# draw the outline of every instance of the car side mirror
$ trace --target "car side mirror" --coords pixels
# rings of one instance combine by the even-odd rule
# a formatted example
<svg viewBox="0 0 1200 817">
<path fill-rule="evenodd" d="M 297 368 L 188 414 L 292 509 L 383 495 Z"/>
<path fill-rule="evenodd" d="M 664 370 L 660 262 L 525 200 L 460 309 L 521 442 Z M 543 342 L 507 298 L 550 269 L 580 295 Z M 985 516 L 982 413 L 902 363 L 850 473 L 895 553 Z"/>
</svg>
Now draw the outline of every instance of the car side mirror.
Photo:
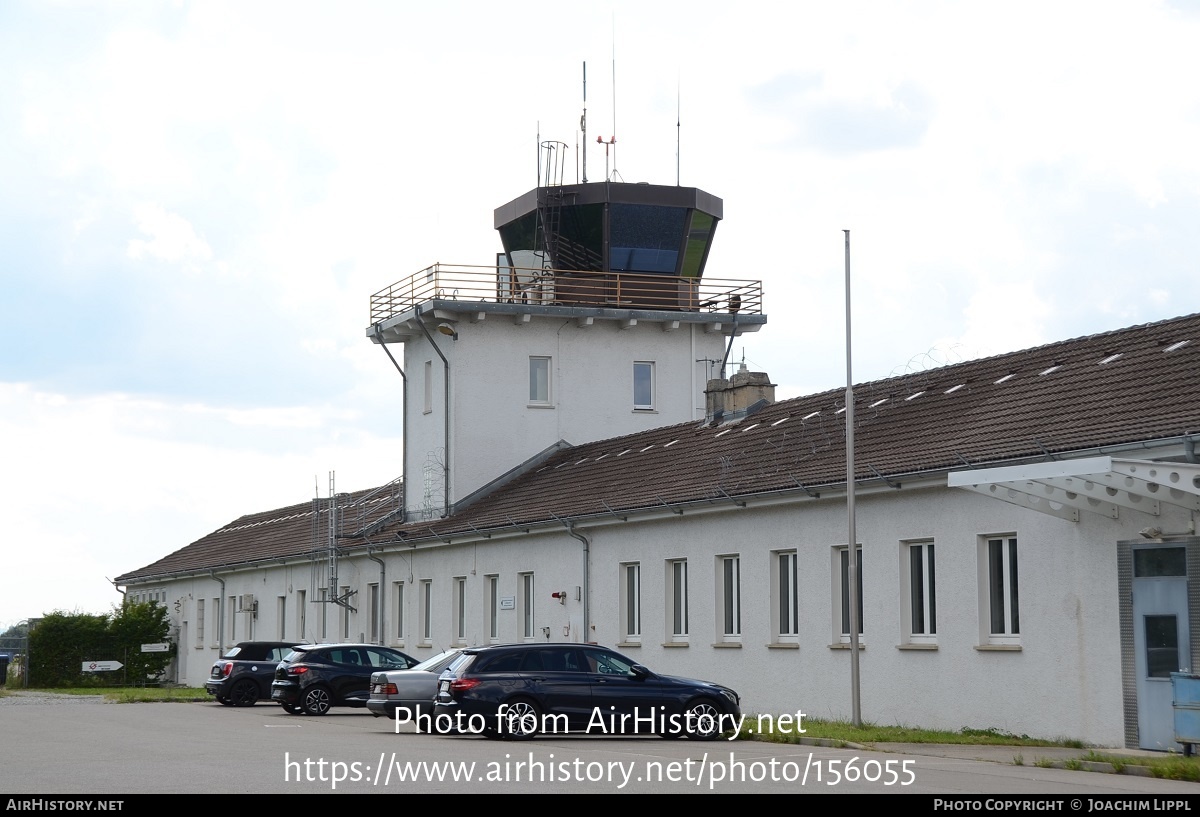
<svg viewBox="0 0 1200 817">
<path fill-rule="evenodd" d="M 643 665 L 634 664 L 630 668 L 634 678 L 638 680 L 644 680 L 652 675 L 651 671 Z"/>
</svg>

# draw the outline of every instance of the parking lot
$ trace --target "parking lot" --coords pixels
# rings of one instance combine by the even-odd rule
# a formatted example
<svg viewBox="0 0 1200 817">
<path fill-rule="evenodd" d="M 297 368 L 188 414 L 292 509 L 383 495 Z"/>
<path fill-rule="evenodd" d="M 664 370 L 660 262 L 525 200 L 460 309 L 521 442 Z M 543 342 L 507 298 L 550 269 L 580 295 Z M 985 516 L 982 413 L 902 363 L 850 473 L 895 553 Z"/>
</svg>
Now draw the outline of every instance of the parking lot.
<svg viewBox="0 0 1200 817">
<path fill-rule="evenodd" d="M 1166 797 L 1176 794 L 1196 795 L 1197 784 L 976 761 L 965 758 L 778 745 L 748 741 L 696 741 L 566 735 L 508 742 L 477 737 L 420 735 L 359 709 L 338 709 L 322 717 L 290 716 L 270 703 L 239 709 L 210 703 L 105 704 L 95 699 L 6 699 L 0 701 L 4 740 L 0 755 L 7 790 L 14 794 L 262 793 L 519 792 L 924 793 L 965 793 L 1095 795 L 1125 793 Z"/>
</svg>

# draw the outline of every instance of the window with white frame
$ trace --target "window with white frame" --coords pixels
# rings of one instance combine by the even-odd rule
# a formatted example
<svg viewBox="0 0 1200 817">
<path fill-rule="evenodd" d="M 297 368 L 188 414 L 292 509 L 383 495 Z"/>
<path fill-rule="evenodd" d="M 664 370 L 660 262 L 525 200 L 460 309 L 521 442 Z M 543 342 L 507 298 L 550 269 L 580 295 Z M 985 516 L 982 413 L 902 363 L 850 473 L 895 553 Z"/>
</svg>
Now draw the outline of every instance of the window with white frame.
<svg viewBox="0 0 1200 817">
<path fill-rule="evenodd" d="M 901 543 L 899 572 L 901 583 L 901 622 L 904 641 L 911 644 L 936 644 L 936 616 L 935 547 L 933 541 L 909 541 Z"/>
<path fill-rule="evenodd" d="M 277 598 L 277 608 L 278 636 L 279 640 L 286 640 L 286 595 L 279 595 Z"/>
<path fill-rule="evenodd" d="M 797 553 L 794 549 L 786 551 L 776 551 L 771 554 L 771 574 L 773 625 L 773 640 L 778 643 L 796 643 L 798 639 L 798 578 Z"/>
<path fill-rule="evenodd" d="M 221 631 L 221 599 L 218 597 L 213 597 L 211 607 L 211 613 L 213 617 L 212 624 L 210 631 L 214 640 L 212 646 L 216 646 L 217 639 L 219 639 Z"/>
<path fill-rule="evenodd" d="M 201 598 L 196 600 L 196 625 L 195 629 L 196 637 L 196 647 L 204 647 L 205 623 L 205 599 Z"/>
<path fill-rule="evenodd" d="M 228 613 L 229 641 L 231 646 L 237 641 L 236 632 L 236 621 L 237 599 L 236 595 L 228 597 Z"/>
<path fill-rule="evenodd" d="M 519 610 L 522 638 L 531 639 L 535 637 L 534 603 L 535 599 L 534 590 L 534 576 L 532 572 L 519 574 Z"/>
<path fill-rule="evenodd" d="M 686 558 L 666 561 L 667 602 L 666 607 L 667 620 L 666 627 L 669 641 L 687 643 L 689 635 L 688 567 Z"/>
<path fill-rule="evenodd" d="M 736 555 L 717 556 L 716 567 L 718 624 L 717 629 L 719 640 L 737 642 L 741 637 L 740 570 L 740 556 Z"/>
<path fill-rule="evenodd" d="M 635 361 L 633 365 L 633 393 L 635 410 L 651 410 L 655 408 L 654 401 L 655 385 L 654 370 L 655 362 L 647 361 Z"/>
<path fill-rule="evenodd" d="M 393 582 L 393 604 L 394 618 L 393 633 L 394 641 L 402 644 L 404 640 L 405 610 L 405 582 Z"/>
<path fill-rule="evenodd" d="M 324 641 L 328 638 L 328 611 L 329 605 L 327 588 L 319 588 L 319 598 L 321 614 L 320 635 L 321 640 Z"/>
<path fill-rule="evenodd" d="M 1007 645 L 1019 644 L 1020 624 L 1019 615 L 1018 549 L 1016 535 L 982 536 L 979 544 L 980 562 L 980 603 L 981 641 L 988 644 Z"/>
<path fill-rule="evenodd" d="M 529 361 L 529 388 L 528 401 L 530 405 L 546 406 L 551 404 L 551 358 L 544 356 L 530 356 Z"/>
<path fill-rule="evenodd" d="M 380 643 L 380 608 L 379 585 L 375 583 L 368 584 L 369 614 L 369 621 L 370 643 Z"/>
<path fill-rule="evenodd" d="M 432 582 L 428 579 L 420 581 L 419 620 L 420 640 L 422 644 L 428 645 L 432 643 Z"/>
<path fill-rule="evenodd" d="M 835 641 L 849 644 L 851 627 L 850 622 L 850 575 L 849 550 L 845 545 L 833 548 L 833 592 L 835 632 Z M 856 549 L 857 573 L 856 591 L 857 596 L 858 633 L 861 638 L 864 632 L 864 617 L 862 549 L 859 545 Z"/>
<path fill-rule="evenodd" d="M 499 576 L 494 574 L 486 576 L 487 596 L 487 607 L 488 615 L 487 626 L 488 638 L 493 641 L 499 638 L 499 606 L 500 602 L 499 591 Z"/>
<path fill-rule="evenodd" d="M 298 589 L 296 595 L 297 639 L 307 640 L 306 619 L 307 591 L 303 589 Z"/>
<path fill-rule="evenodd" d="M 466 643 L 466 578 L 461 576 L 452 578 L 453 588 L 452 629 L 455 644 L 462 645 Z"/>
<path fill-rule="evenodd" d="M 640 563 L 624 563 L 619 566 L 620 639 L 623 643 L 632 644 L 641 643 L 641 606 Z"/>
</svg>

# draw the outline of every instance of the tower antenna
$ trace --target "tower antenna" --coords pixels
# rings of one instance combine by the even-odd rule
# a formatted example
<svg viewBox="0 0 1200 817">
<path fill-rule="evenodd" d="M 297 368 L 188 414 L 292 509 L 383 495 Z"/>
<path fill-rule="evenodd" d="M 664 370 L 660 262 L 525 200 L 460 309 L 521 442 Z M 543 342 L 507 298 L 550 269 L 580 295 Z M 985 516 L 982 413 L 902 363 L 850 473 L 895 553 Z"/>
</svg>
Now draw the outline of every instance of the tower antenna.
<svg viewBox="0 0 1200 817">
<path fill-rule="evenodd" d="M 681 127 L 681 117 L 680 113 L 681 105 L 680 79 L 677 73 L 677 187 L 680 186 L 680 149 Z"/>
<path fill-rule="evenodd" d="M 587 132 L 586 109 L 586 60 L 583 63 L 583 110 L 580 122 L 582 133 L 582 183 L 587 184 L 586 156 L 587 150 Z"/>
</svg>

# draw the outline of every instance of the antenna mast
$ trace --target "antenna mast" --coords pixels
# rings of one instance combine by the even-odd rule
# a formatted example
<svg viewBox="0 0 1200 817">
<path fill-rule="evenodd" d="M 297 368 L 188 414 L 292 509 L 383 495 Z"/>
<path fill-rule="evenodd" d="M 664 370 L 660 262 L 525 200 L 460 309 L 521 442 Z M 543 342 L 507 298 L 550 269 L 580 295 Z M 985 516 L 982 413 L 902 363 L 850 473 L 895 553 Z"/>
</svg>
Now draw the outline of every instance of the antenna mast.
<svg viewBox="0 0 1200 817">
<path fill-rule="evenodd" d="M 580 128 L 583 132 L 583 185 L 588 184 L 588 61 L 583 59 L 583 114 L 580 118 Z"/>
<path fill-rule="evenodd" d="M 681 127 L 681 114 L 680 116 L 681 102 L 680 81 L 677 75 L 677 187 L 680 186 L 680 149 Z"/>
</svg>

